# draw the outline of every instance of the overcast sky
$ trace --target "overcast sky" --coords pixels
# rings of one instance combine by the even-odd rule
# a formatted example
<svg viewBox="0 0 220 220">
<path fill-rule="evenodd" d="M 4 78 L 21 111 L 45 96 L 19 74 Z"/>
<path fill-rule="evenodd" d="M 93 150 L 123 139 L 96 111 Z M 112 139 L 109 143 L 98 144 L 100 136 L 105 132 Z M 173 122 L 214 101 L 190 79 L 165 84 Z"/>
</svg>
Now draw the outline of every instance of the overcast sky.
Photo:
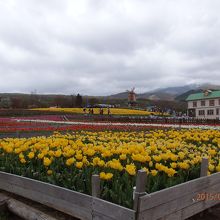
<svg viewBox="0 0 220 220">
<path fill-rule="evenodd" d="M 137 92 L 143 92 L 160 87 L 176 86 L 194 83 L 201 83 L 208 82 L 220 84 L 220 0 L 61 0 L 0 0 L 0 92 L 26 92 L 37 91 L 37 93 L 50 93 L 100 95 L 113 94 L 135 87 Z"/>
</svg>

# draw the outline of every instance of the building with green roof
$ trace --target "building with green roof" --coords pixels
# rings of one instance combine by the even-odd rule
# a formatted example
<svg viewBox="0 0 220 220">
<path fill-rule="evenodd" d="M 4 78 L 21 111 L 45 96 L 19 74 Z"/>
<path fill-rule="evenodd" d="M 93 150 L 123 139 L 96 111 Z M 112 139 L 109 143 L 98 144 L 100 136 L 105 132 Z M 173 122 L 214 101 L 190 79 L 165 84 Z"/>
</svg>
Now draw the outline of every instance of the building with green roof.
<svg viewBox="0 0 220 220">
<path fill-rule="evenodd" d="M 220 91 L 205 90 L 204 92 L 197 93 L 189 95 L 186 100 L 188 104 L 188 116 L 193 117 L 199 118 L 214 119 L 219 119 L 220 115 Z"/>
</svg>

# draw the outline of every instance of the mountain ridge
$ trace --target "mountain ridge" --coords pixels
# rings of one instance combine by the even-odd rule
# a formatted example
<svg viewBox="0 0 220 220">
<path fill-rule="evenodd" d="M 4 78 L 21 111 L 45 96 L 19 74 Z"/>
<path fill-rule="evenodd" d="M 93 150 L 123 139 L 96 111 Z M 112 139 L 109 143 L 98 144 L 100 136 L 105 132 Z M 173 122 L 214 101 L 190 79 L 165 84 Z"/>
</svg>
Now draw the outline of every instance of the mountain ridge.
<svg viewBox="0 0 220 220">
<path fill-rule="evenodd" d="M 163 88 L 159 88 L 145 92 L 136 94 L 137 99 L 147 99 L 156 101 L 160 100 L 164 101 L 184 101 L 188 96 L 189 95 L 197 92 L 201 92 L 202 90 L 209 89 L 216 90 L 220 90 L 220 85 L 216 85 L 208 83 L 203 83 L 205 84 L 192 84 L 181 86 L 167 87 Z M 28 97 L 32 96 L 51 97 L 69 97 L 72 95 L 62 94 L 41 94 L 21 93 L 17 92 L 13 93 L 3 92 L 5 93 L 0 93 L 0 97 Z M 83 95 L 84 97 L 89 98 L 94 98 L 113 99 L 127 99 L 128 97 L 128 92 L 124 91 L 126 92 L 122 92 L 110 95 L 103 96 L 97 95 L 98 96 L 92 95 Z"/>
<path fill-rule="evenodd" d="M 216 85 L 208 83 L 203 83 L 205 84 L 191 84 L 182 86 L 168 87 L 164 88 L 160 88 L 146 92 L 142 93 L 137 93 L 136 95 L 137 99 L 143 99 L 156 100 L 160 100 L 175 101 L 173 100 L 180 101 L 184 101 L 188 96 L 189 95 L 198 92 L 200 92 L 206 89 L 219 90 L 220 90 L 220 85 Z M 108 96 L 109 98 L 118 99 L 127 99 L 128 95 L 128 92 L 120 92 L 122 93 L 115 94 Z"/>
</svg>

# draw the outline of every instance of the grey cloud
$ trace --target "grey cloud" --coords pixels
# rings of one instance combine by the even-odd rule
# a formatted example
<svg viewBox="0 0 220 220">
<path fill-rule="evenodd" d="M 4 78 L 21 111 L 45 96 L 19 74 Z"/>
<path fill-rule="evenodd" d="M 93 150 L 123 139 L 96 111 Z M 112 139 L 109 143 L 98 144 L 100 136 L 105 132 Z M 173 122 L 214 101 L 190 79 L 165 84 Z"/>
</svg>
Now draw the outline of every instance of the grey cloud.
<svg viewBox="0 0 220 220">
<path fill-rule="evenodd" d="M 41 1 L 33 0 L 19 0 L 0 1 L 0 92 L 29 92 L 35 89 L 42 93 L 61 93 L 70 94 L 79 92 L 85 94 L 104 95 L 123 91 L 134 86 L 138 92 L 143 92 L 160 87 L 181 85 L 193 82 L 209 82 L 220 83 L 219 73 L 220 63 L 220 47 L 219 43 L 220 31 L 220 16 L 218 11 L 220 4 L 219 0 L 167 1 L 159 0 L 155 1 L 131 0 L 116 1 L 96 0 L 92 1 L 86 0 L 79 1 L 75 0 L 68 0 L 64 1 L 54 0 Z"/>
</svg>

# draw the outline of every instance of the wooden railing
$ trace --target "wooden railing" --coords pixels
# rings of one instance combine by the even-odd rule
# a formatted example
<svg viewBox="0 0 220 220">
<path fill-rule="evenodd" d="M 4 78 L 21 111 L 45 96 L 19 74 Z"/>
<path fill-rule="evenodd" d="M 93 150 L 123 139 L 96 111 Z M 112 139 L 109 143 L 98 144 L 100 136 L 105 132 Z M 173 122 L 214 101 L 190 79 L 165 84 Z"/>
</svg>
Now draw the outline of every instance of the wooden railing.
<svg viewBox="0 0 220 220">
<path fill-rule="evenodd" d="M 92 196 L 70 190 L 57 186 L 8 173 L 0 172 L 0 189 L 6 191 L 19 195 L 55 209 L 80 219 L 91 220 L 89 219 L 102 220 L 141 220 L 172 219 L 179 220 L 185 219 L 215 205 L 220 203 L 220 173 L 217 173 L 207 176 L 208 166 L 208 159 L 203 159 L 201 167 L 200 178 L 195 179 L 160 191 L 148 194 L 145 192 L 145 188 L 147 181 L 147 176 L 144 170 L 138 171 L 136 182 L 136 188 L 134 194 L 134 205 L 132 210 L 100 199 L 100 180 L 98 175 L 93 175 L 92 180 Z"/>
<path fill-rule="evenodd" d="M 78 218 L 87 220 L 94 219 L 98 220 L 101 219 L 118 219 L 131 220 L 135 219 L 135 211 L 100 199 L 92 196 L 87 195 L 74 191 L 50 184 L 27 178 L 8 173 L 0 172 L 0 189 L 7 191 L 32 200 L 70 215 Z"/>
<path fill-rule="evenodd" d="M 200 172 L 200 178 L 195 179 L 163 190 L 142 196 L 138 198 L 137 212 L 136 214 L 137 220 L 154 220 L 158 219 L 181 220 L 188 218 L 213 206 L 220 203 L 220 173 L 218 173 L 208 176 L 208 159 L 203 157 Z M 139 187 L 140 191 L 138 193 L 143 193 L 145 185 L 146 179 L 143 184 Z"/>
</svg>

